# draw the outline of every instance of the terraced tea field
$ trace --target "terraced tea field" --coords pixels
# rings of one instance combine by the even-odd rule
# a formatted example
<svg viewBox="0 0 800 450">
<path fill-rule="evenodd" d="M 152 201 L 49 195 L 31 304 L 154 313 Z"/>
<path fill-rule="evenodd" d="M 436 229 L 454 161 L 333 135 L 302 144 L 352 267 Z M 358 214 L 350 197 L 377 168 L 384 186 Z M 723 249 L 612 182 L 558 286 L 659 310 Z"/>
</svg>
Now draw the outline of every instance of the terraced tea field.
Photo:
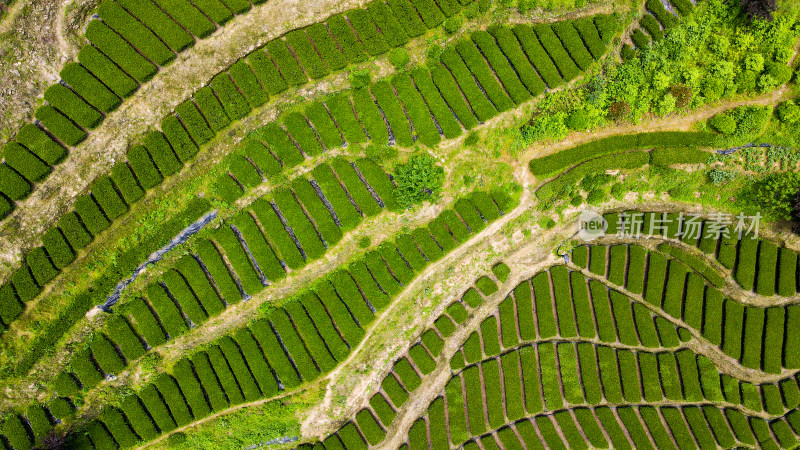
<svg viewBox="0 0 800 450">
<path fill-rule="evenodd" d="M 795 448 L 800 437 L 800 287 L 797 192 L 796 52 L 800 9 L 787 3 L 768 11 L 723 1 L 539 2 L 488 0 L 375 0 L 331 4 L 285 0 L 103 0 L 94 7 L 70 1 L 59 7 L 83 20 L 80 47 L 32 101 L 31 118 L 4 138 L 0 164 L 0 447 L 7 449 L 234 448 L 360 449 L 707 448 Z M 15 45 L 30 39 L 26 5 L 0 5 L 3 23 L 21 30 L 0 34 Z M 51 8 L 52 0 L 27 0 L 32 7 Z"/>
</svg>

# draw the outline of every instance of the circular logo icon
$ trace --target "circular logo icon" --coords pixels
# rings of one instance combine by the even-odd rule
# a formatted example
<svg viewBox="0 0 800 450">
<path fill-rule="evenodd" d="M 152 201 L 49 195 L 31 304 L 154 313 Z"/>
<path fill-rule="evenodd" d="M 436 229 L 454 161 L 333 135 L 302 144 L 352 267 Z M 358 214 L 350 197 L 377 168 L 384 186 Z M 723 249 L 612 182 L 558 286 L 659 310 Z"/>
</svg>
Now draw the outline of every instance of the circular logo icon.
<svg viewBox="0 0 800 450">
<path fill-rule="evenodd" d="M 591 241 L 603 236 L 608 227 L 607 221 L 599 214 L 590 210 L 583 210 L 579 216 L 579 227 L 578 236 L 585 241 Z"/>
</svg>

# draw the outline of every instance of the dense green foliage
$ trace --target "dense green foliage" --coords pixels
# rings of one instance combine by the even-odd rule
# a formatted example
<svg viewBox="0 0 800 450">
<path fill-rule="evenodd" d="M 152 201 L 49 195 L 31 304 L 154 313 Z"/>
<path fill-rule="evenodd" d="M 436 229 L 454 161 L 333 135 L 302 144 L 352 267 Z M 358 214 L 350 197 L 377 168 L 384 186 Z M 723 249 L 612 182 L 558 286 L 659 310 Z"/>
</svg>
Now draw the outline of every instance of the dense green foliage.
<svg viewBox="0 0 800 450">
<path fill-rule="evenodd" d="M 396 187 L 396 195 L 399 205 L 406 208 L 421 202 L 437 198 L 444 182 L 444 171 L 442 167 L 438 166 L 436 161 L 432 156 L 425 154 L 413 154 L 407 163 L 395 165 L 394 176 Z"/>
</svg>

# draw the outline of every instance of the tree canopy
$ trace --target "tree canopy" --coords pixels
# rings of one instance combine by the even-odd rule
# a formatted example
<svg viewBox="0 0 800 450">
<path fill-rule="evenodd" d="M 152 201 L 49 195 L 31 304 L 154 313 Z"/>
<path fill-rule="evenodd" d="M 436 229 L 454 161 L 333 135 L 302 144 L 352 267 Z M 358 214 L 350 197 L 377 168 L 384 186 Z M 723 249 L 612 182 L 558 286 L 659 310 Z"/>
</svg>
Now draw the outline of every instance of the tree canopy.
<svg viewBox="0 0 800 450">
<path fill-rule="evenodd" d="M 394 169 L 394 180 L 397 186 L 396 195 L 401 206 L 407 208 L 415 204 L 438 197 L 445 179 L 444 169 L 436 164 L 436 160 L 428 154 L 415 154 L 404 164 L 397 164 Z"/>
</svg>

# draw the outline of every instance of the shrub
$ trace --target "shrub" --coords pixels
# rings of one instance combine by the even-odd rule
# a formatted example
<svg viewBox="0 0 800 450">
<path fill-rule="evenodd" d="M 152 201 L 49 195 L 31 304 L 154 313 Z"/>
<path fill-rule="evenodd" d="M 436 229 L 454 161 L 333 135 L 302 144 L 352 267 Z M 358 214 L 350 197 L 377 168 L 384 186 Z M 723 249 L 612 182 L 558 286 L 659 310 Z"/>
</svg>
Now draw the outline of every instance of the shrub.
<svg viewBox="0 0 800 450">
<path fill-rule="evenodd" d="M 792 211 L 792 202 L 795 195 L 800 187 L 800 174 L 792 172 L 780 173 L 770 174 L 752 183 L 746 195 L 747 201 L 752 204 L 756 205 L 768 214 L 773 217 L 785 220 L 790 219 Z"/>
<path fill-rule="evenodd" d="M 98 12 L 104 23 L 117 32 L 128 42 L 129 42 L 146 57 L 157 64 L 163 66 L 175 59 L 175 53 L 168 48 L 153 32 L 131 15 L 117 3 L 104 3 L 98 8 Z M 110 43 L 115 42 L 110 39 Z M 97 44 L 93 39 L 93 43 Z"/>
<path fill-rule="evenodd" d="M 411 2 L 414 6 L 422 19 L 426 27 L 430 29 L 438 26 L 443 22 L 445 18 L 442 12 L 433 0 L 411 0 Z"/>
<path fill-rule="evenodd" d="M 649 47 L 651 44 L 651 40 L 640 28 L 636 28 L 631 36 L 631 38 L 637 49 L 643 49 Z"/>
<path fill-rule="evenodd" d="M 459 94 L 459 88 L 452 74 L 443 65 L 438 64 L 431 70 L 432 78 L 437 88 L 464 128 L 468 130 L 473 128 L 479 123 L 470 106 L 465 100 L 463 96 Z"/>
<path fill-rule="evenodd" d="M 341 158 L 337 158 L 332 161 L 332 165 L 338 175 L 339 178 L 361 212 L 366 216 L 374 216 L 383 210 L 361 180 L 351 163 Z"/>
<path fill-rule="evenodd" d="M 192 356 L 191 361 L 198 379 L 205 392 L 212 411 L 219 411 L 228 407 L 228 402 L 211 364 L 207 352 L 197 352 Z M 271 372 L 267 372 L 271 376 Z"/>
<path fill-rule="evenodd" d="M 13 447 L 13 448 L 24 449 L 28 449 L 32 448 L 32 442 L 23 421 L 23 419 L 20 415 L 12 414 L 5 418 L 2 430 L 4 436 Z"/>
<path fill-rule="evenodd" d="M 126 364 L 122 357 L 118 353 L 114 346 L 104 334 L 96 334 L 92 337 L 90 347 L 93 355 L 99 366 L 105 373 L 112 374 L 116 374 L 123 370 Z"/>
<path fill-rule="evenodd" d="M 452 16 L 444 21 L 443 28 L 445 32 L 452 35 L 459 31 L 463 25 L 463 19 L 459 16 Z"/>
<path fill-rule="evenodd" d="M 377 415 L 381 422 L 387 427 L 391 424 L 396 415 L 394 410 L 383 395 L 377 394 L 370 399 L 370 405 Z"/>
<path fill-rule="evenodd" d="M 160 38 L 168 46 L 178 53 L 194 44 L 194 39 L 157 6 L 148 2 L 137 2 L 133 0 L 123 0 L 119 3 L 138 18 Z M 200 26 L 195 26 L 189 30 L 200 38 L 205 37 L 213 30 L 213 26 L 195 10 L 193 15 L 186 7 L 181 13 L 185 14 L 175 21 L 185 21 L 187 26 L 199 22 Z"/>
<path fill-rule="evenodd" d="M 395 193 L 399 205 L 406 208 L 426 200 L 434 199 L 439 195 L 444 179 L 444 170 L 436 164 L 436 159 L 426 154 L 414 154 L 407 163 L 396 165 L 394 171 L 394 178 L 397 187 Z"/>
<path fill-rule="evenodd" d="M 156 167 L 147 150 L 144 146 L 139 145 L 133 147 L 128 151 L 127 156 L 128 162 L 137 180 L 144 189 L 150 189 L 160 183 L 163 178 Z"/>
<path fill-rule="evenodd" d="M 60 84 L 56 84 L 49 87 L 45 92 L 44 96 L 45 100 L 60 111 L 65 116 L 79 126 L 85 129 L 92 129 L 98 126 L 103 119 L 102 114 L 96 110 L 70 89 Z M 58 132 L 57 128 L 54 133 Z"/>
<path fill-rule="evenodd" d="M 298 113 L 290 113 L 285 117 L 283 121 L 288 132 L 303 152 L 305 154 L 309 156 L 316 156 L 322 153 L 323 150 L 314 131 L 309 124 L 305 116 Z"/>
<path fill-rule="evenodd" d="M 106 324 L 109 336 L 113 336 L 113 343 L 118 345 L 123 355 L 127 361 L 132 361 L 144 355 L 146 351 L 139 338 L 135 333 L 129 323 L 121 316 L 114 315 L 108 320 Z"/>
<path fill-rule="evenodd" d="M 103 380 L 103 375 L 97 368 L 91 356 L 91 352 L 87 349 L 85 349 L 72 356 L 70 359 L 70 367 L 73 373 L 75 374 L 83 388 L 87 389 L 92 387 Z"/>
<path fill-rule="evenodd" d="M 543 47 L 551 57 L 565 81 L 570 81 L 578 75 L 579 71 L 578 67 L 567 52 L 555 33 L 551 25 L 543 24 L 533 26 L 534 32 L 539 39 Z"/>
<path fill-rule="evenodd" d="M 404 105 L 404 108 L 414 127 L 419 142 L 429 147 L 433 147 L 439 143 L 441 139 L 439 132 L 429 110 L 420 94 L 414 86 L 411 79 L 408 75 L 402 74 L 395 77 L 392 81 L 398 96 Z"/>
<path fill-rule="evenodd" d="M 348 64 L 347 59 L 331 36 L 325 24 L 321 23 L 316 23 L 306 28 L 306 32 L 309 38 L 331 71 L 337 71 L 345 68 Z"/>
<path fill-rule="evenodd" d="M 339 241 L 342 237 L 342 233 L 334 221 L 330 212 L 322 201 L 313 187 L 306 178 L 297 178 L 292 184 L 294 191 L 315 223 L 319 232 L 327 246 L 330 247 Z"/>
<path fill-rule="evenodd" d="M 384 53 L 390 48 L 382 34 L 379 34 L 376 25 L 372 22 L 371 17 L 367 10 L 357 9 L 346 12 L 347 18 L 355 31 L 363 45 L 364 50 L 371 56 L 376 56 Z"/>
<path fill-rule="evenodd" d="M 168 407 L 178 427 L 183 426 L 192 421 L 192 416 L 177 384 L 172 376 L 162 373 L 156 377 L 154 383 Z"/>
<path fill-rule="evenodd" d="M 394 136 L 398 145 L 406 147 L 412 146 L 414 141 L 412 135 L 410 122 L 391 86 L 387 81 L 383 80 L 371 86 L 371 91 L 381 109 L 385 115 Z"/>
<path fill-rule="evenodd" d="M 55 137 L 68 146 L 74 146 L 85 140 L 87 136 L 86 132 L 77 126 L 69 119 L 51 105 L 46 105 L 37 109 L 35 113 L 35 118 L 40 121 L 45 128 L 52 133 Z"/>
<path fill-rule="evenodd" d="M 538 177 L 545 178 L 553 175 L 580 161 L 585 161 L 591 158 L 625 150 L 666 146 L 685 146 L 692 145 L 701 146 L 712 145 L 714 141 L 714 136 L 708 133 L 692 132 L 655 132 L 618 136 L 597 140 L 562 151 L 555 154 L 532 160 L 530 164 L 531 171 Z"/>
<path fill-rule="evenodd" d="M 347 142 L 353 144 L 361 143 L 366 141 L 366 136 L 361 125 L 356 117 L 349 97 L 342 93 L 327 100 L 326 103 L 331 115 L 335 121 Z"/>
<path fill-rule="evenodd" d="M 794 101 L 787 101 L 780 104 L 777 109 L 777 113 L 780 120 L 788 124 L 794 124 L 800 121 L 800 106 Z"/>
<path fill-rule="evenodd" d="M 407 358 L 403 357 L 396 362 L 393 369 L 393 373 L 398 377 L 407 391 L 412 392 L 421 385 L 421 379 L 412 366 Z"/>
<path fill-rule="evenodd" d="M 176 424 L 172 417 L 168 408 L 155 385 L 156 384 L 147 384 L 139 394 L 143 405 L 153 419 L 159 429 L 165 433 L 170 431 L 176 428 Z"/>
<path fill-rule="evenodd" d="M 80 386 L 78 381 L 72 373 L 64 371 L 57 375 L 54 381 L 54 388 L 58 395 L 66 397 L 74 395 L 80 391 Z"/>
<path fill-rule="evenodd" d="M 788 83 L 791 79 L 793 74 L 791 68 L 784 63 L 776 62 L 767 62 L 765 65 L 765 75 L 771 76 L 775 86 L 779 86 Z"/>
<path fill-rule="evenodd" d="M 561 21 L 553 24 L 552 29 L 560 39 L 566 49 L 579 68 L 584 71 L 588 69 L 595 60 L 584 44 L 583 40 L 574 25 L 572 21 Z"/>
<path fill-rule="evenodd" d="M 343 448 L 363 448 L 367 445 L 359 433 L 353 422 L 349 422 L 338 431 L 338 435 L 341 441 L 344 446 Z"/>
<path fill-rule="evenodd" d="M 497 110 L 477 84 L 473 75 L 458 52 L 452 49 L 446 49 L 442 55 L 442 61 L 448 68 L 475 113 L 476 117 L 483 123 L 497 114 Z"/>
<path fill-rule="evenodd" d="M 308 119 L 315 129 L 323 145 L 328 149 L 331 149 L 343 145 L 343 138 L 332 119 L 329 113 L 323 104 L 319 102 L 314 102 L 307 107 L 305 112 Z"/>
<path fill-rule="evenodd" d="M 144 190 L 140 187 L 134 174 L 129 165 L 125 162 L 120 162 L 112 168 L 111 176 L 113 183 L 117 188 L 122 196 L 123 200 L 126 204 L 131 205 L 141 199 L 144 195 Z"/>
<path fill-rule="evenodd" d="M 486 31 L 477 31 L 472 34 L 471 38 L 478 47 L 485 58 L 500 80 L 505 89 L 515 104 L 519 104 L 530 98 L 530 94 L 524 86 L 506 57 L 498 46 L 494 38 Z"/>
<path fill-rule="evenodd" d="M 249 257 L 242 246 L 238 238 L 234 233 L 230 226 L 223 226 L 213 231 L 213 238 L 219 246 L 224 252 L 231 266 L 241 283 L 242 288 L 247 295 L 252 295 L 262 290 L 264 286 Z"/>
<path fill-rule="evenodd" d="M 366 267 L 361 263 L 357 263 L 355 272 L 352 274 L 358 279 L 356 280 L 363 288 L 362 279 L 366 284 L 370 284 L 372 277 L 376 282 L 374 294 L 368 296 L 376 309 L 381 309 L 389 303 L 389 296 L 394 296 L 402 290 L 402 285 L 391 273 L 377 250 L 367 253 L 365 260 Z M 371 278 L 368 278 L 371 273 Z"/>
<path fill-rule="evenodd" d="M 286 82 L 290 85 L 300 85 L 306 83 L 308 80 L 305 74 L 283 39 L 275 39 L 270 41 L 266 45 L 266 49 L 275 62 L 276 65 L 282 74 Z"/>
<path fill-rule="evenodd" d="M 474 43 L 470 41 L 462 41 L 456 45 L 456 49 L 459 54 L 470 71 L 478 81 L 497 111 L 501 112 L 512 108 L 514 104 L 495 76 L 492 69 L 487 63 L 483 56 Z"/>
<path fill-rule="evenodd" d="M 302 306 L 306 311 L 332 355 L 337 361 L 341 362 L 345 360 L 349 353 L 350 349 L 345 341 L 334 326 L 334 321 L 332 321 L 319 297 L 312 292 L 301 298 Z M 352 324 L 352 320 L 348 318 L 348 321 L 341 324 L 344 326 Z"/>
<path fill-rule="evenodd" d="M 219 100 L 210 86 L 206 86 L 198 90 L 194 95 L 195 103 L 213 131 L 216 132 L 220 131 L 229 125 L 231 121 Z M 186 107 L 178 111 L 179 114 L 187 114 Z"/>
<path fill-rule="evenodd" d="M 319 375 L 319 371 L 313 361 L 311 357 L 306 350 L 300 337 L 295 330 L 285 310 L 280 309 L 273 313 L 270 318 L 279 338 L 283 343 L 304 381 L 310 381 L 314 379 Z"/>
<path fill-rule="evenodd" d="M 371 322 L 374 317 L 372 310 L 370 309 L 359 291 L 358 287 L 349 273 L 343 270 L 335 272 L 331 277 L 330 280 L 338 295 L 347 306 L 349 310 L 353 313 L 354 318 L 363 326 Z"/>
<path fill-rule="evenodd" d="M 87 45 L 82 48 L 78 55 L 78 62 L 93 74 L 106 86 L 118 96 L 124 98 L 130 96 L 138 87 L 138 83 L 122 70 L 100 51 L 96 47 Z"/>
<path fill-rule="evenodd" d="M 159 434 L 153 422 L 148 415 L 147 411 L 140 402 L 139 398 L 135 395 L 128 395 L 120 402 L 120 407 L 127 418 L 134 432 L 144 440 L 151 440 L 156 438 Z"/>
<path fill-rule="evenodd" d="M 193 367 L 187 358 L 182 358 L 173 366 L 173 374 L 191 409 L 192 414 L 195 420 L 199 419 L 208 415 L 211 411 L 210 407 L 206 400 L 202 385 L 198 380 L 194 373 Z"/>
<path fill-rule="evenodd" d="M 329 73 L 329 71 L 322 59 L 317 53 L 312 43 L 309 39 L 304 30 L 300 29 L 291 32 L 286 35 L 286 40 L 288 44 L 292 49 L 295 55 L 306 72 L 312 79 L 317 79 L 321 78 Z"/>
<path fill-rule="evenodd" d="M 419 36 L 426 31 L 426 27 L 413 5 L 407 0 L 388 0 L 388 4 L 392 10 L 396 18 L 408 36 L 413 37 Z"/>
<path fill-rule="evenodd" d="M 169 337 L 174 339 L 185 332 L 188 328 L 180 312 L 172 300 L 167 295 L 163 287 L 155 283 L 151 283 L 146 289 L 148 299 L 159 319 Z"/>
<path fill-rule="evenodd" d="M 252 164 L 249 163 L 245 164 L 240 160 L 237 164 L 241 164 L 249 173 L 251 170 L 246 168 L 247 165 L 254 165 L 268 178 L 273 175 L 279 174 L 283 170 L 280 161 L 274 157 L 264 144 L 254 139 L 247 139 L 243 149 L 243 156 L 250 160 Z M 258 181 L 252 181 L 257 184 L 261 182 L 261 175 L 257 173 Z M 232 169 L 234 165 L 233 160 L 229 163 Z M 237 155 L 232 158 L 237 160 Z M 255 178 L 251 173 L 251 177 Z"/>
<path fill-rule="evenodd" d="M 664 38 L 664 32 L 661 28 L 658 21 L 651 15 L 645 14 L 640 21 L 640 25 L 644 28 L 654 41 L 658 42 Z M 638 42 L 636 47 L 639 47 Z"/>
<path fill-rule="evenodd" d="M 156 317 L 142 298 L 136 298 L 127 306 L 130 313 L 134 320 L 134 326 L 136 330 L 145 340 L 149 346 L 153 347 L 166 344 L 166 338 Z"/>
<path fill-rule="evenodd" d="M 177 173 L 183 166 L 176 156 L 171 147 L 164 134 L 157 132 L 152 132 L 144 140 L 145 147 L 149 153 L 150 157 L 155 164 L 159 172 L 164 176 L 168 176 Z"/>
<path fill-rule="evenodd" d="M 654 149 L 650 154 L 650 164 L 665 167 L 677 164 L 703 164 L 707 162 L 709 158 L 709 153 L 699 149 L 698 148 L 668 148 Z"/>
<path fill-rule="evenodd" d="M 336 365 L 336 358 L 328 348 L 324 339 L 317 330 L 313 321 L 309 318 L 300 302 L 294 301 L 285 306 L 287 313 L 294 323 L 299 334 L 303 339 L 311 355 L 315 360 L 321 371 L 326 372 L 332 370 Z M 337 343 L 331 340 L 330 345 L 335 348 Z M 344 357 L 338 350 L 336 352 Z"/>
<path fill-rule="evenodd" d="M 600 36 L 598 30 L 591 17 L 586 17 L 574 21 L 573 24 L 580 35 L 594 59 L 598 59 L 602 57 L 606 50 L 606 45 Z"/>
<path fill-rule="evenodd" d="M 344 54 L 351 63 L 356 63 L 365 61 L 367 56 L 364 50 L 363 46 L 354 33 L 347 21 L 342 14 L 338 14 L 331 17 L 327 20 L 328 29 L 341 48 Z"/>
<path fill-rule="evenodd" d="M 102 21 L 92 20 L 89 23 L 85 33 L 87 39 L 96 47 L 123 70 L 130 75 L 140 83 L 148 81 L 157 72 L 157 67 L 136 51 L 127 41 L 117 34 Z M 167 53 L 160 54 L 162 49 L 158 48 L 153 48 L 151 53 L 159 53 L 157 59 L 168 58 Z M 172 51 L 168 53 L 174 58 Z"/>
<path fill-rule="evenodd" d="M 31 151 L 43 161 L 47 164 L 52 165 L 59 163 L 66 157 L 67 153 L 65 149 L 55 141 L 39 127 L 33 124 L 24 124 L 17 133 L 16 138 L 17 141 Z"/>
<path fill-rule="evenodd" d="M 278 157 L 285 167 L 293 167 L 304 161 L 304 157 L 292 140 L 290 139 L 285 130 L 272 121 L 270 123 L 259 129 L 254 136 L 265 141 L 273 152 Z"/>
<path fill-rule="evenodd" d="M 563 191 L 566 187 L 571 185 L 587 174 L 609 169 L 612 167 L 622 169 L 632 169 L 640 167 L 649 162 L 649 156 L 646 152 L 638 151 L 617 155 L 612 155 L 600 157 L 585 163 L 573 169 L 556 179 L 546 184 L 537 192 L 537 196 L 542 199 L 550 198 L 557 193 Z"/>
<path fill-rule="evenodd" d="M 276 95 L 284 91 L 288 88 L 288 84 L 279 71 L 272 60 L 265 51 L 256 51 L 247 56 L 247 61 L 253 69 L 257 77 L 269 94 L 270 95 Z"/>
<path fill-rule="evenodd" d="M 275 334 L 270 328 L 268 321 L 264 320 L 259 320 L 251 324 L 251 331 L 263 350 L 269 361 L 270 366 L 274 369 L 279 380 L 287 387 L 294 387 L 300 383 L 300 379 L 291 362 L 284 352 Z"/>
<path fill-rule="evenodd" d="M 128 212 L 128 207 L 117 192 L 109 176 L 103 176 L 94 182 L 91 189 L 93 198 L 102 209 L 108 219 L 113 220 Z"/>
<path fill-rule="evenodd" d="M 199 144 L 204 144 L 214 137 L 214 133 L 206 123 L 205 118 L 192 100 L 186 100 L 175 109 L 178 117 L 193 139 Z"/>
<path fill-rule="evenodd" d="M 398 72 L 400 72 L 407 66 L 410 61 L 410 56 L 406 50 L 401 47 L 399 47 L 392 50 L 389 56 L 389 60 Z"/>
<path fill-rule="evenodd" d="M 95 236 L 110 226 L 110 222 L 105 216 L 93 198 L 88 194 L 78 197 L 75 203 L 75 211 L 80 217 L 81 222 L 85 225 L 87 230 L 93 235 Z"/>
<path fill-rule="evenodd" d="M 347 231 L 355 227 L 361 220 L 361 216 L 348 197 L 344 189 L 337 179 L 330 166 L 326 165 L 320 165 L 311 172 L 315 181 L 318 185 L 324 196 L 333 208 L 339 221 L 342 231 Z"/>
<path fill-rule="evenodd" d="M 70 417 L 74 414 L 75 408 L 69 399 L 61 397 L 57 397 L 50 401 L 48 405 L 48 409 L 55 419 L 66 419 Z"/>
<path fill-rule="evenodd" d="M 27 409 L 25 418 L 27 419 L 34 437 L 37 440 L 44 438 L 46 434 L 52 430 L 54 424 L 51 424 L 49 415 L 46 409 L 40 405 L 33 405 Z"/>
</svg>

